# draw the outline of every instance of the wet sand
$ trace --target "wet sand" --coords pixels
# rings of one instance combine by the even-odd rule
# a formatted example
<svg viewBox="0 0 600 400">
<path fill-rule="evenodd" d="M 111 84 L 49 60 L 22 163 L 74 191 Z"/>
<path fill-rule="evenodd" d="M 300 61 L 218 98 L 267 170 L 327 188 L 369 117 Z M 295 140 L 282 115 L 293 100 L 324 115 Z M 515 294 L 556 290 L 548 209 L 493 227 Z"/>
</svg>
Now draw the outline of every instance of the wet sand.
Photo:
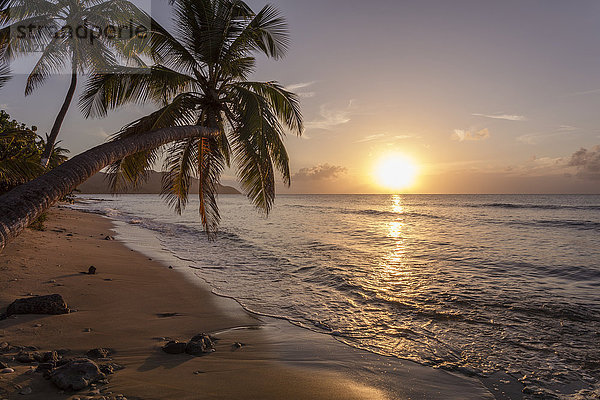
<svg viewBox="0 0 600 400">
<path fill-rule="evenodd" d="M 185 263 L 163 257 L 162 262 L 134 250 L 135 244 L 149 248 L 157 246 L 148 238 L 130 236 L 129 248 L 120 241 L 104 240 L 107 235 L 113 235 L 114 223 L 104 217 L 61 208 L 54 208 L 43 232 L 28 230 L 10 244 L 0 256 L 0 310 L 4 310 L 13 300 L 31 295 L 61 294 L 74 312 L 59 316 L 21 315 L 0 321 L 0 341 L 20 346 L 34 346 L 42 350 L 70 349 L 69 357 L 82 356 L 89 349 L 103 347 L 113 349 L 113 361 L 126 367 L 109 378 L 109 384 L 98 386 L 102 393 L 89 398 L 111 398 L 120 393 L 130 399 L 452 399 L 472 399 L 495 398 L 478 380 L 422 366 L 406 361 L 382 357 L 347 347 L 330 336 L 313 333 L 281 321 L 249 314 L 234 301 L 216 296 L 204 285 L 189 278 Z M 32 366 L 18 363 L 9 356 L 0 354 L 0 360 L 8 363 L 15 373 L 0 375 L 0 398 L 61 399 L 87 398 L 89 390 L 73 393 L 62 393 L 40 374 L 29 372 Z M 166 354 L 160 349 L 167 339 L 188 340 L 202 331 L 218 337 L 215 352 L 202 357 Z M 97 275 L 81 274 L 93 265 L 97 268 Z M 136 235 L 135 231 L 122 226 L 121 235 Z M 31 394 L 24 396 L 17 392 L 31 386 Z M 233 345 L 236 341 L 245 345 L 237 350 Z"/>
</svg>

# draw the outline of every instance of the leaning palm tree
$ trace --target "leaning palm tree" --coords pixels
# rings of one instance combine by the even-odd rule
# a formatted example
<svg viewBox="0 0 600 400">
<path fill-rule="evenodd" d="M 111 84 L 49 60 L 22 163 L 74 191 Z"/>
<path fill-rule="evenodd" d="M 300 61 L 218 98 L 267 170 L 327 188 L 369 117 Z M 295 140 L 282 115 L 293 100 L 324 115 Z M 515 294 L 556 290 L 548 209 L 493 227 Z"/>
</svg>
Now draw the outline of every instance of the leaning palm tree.
<svg viewBox="0 0 600 400">
<path fill-rule="evenodd" d="M 10 78 L 10 71 L 9 67 L 5 62 L 1 61 L 0 62 L 0 89 L 7 83 Z"/>
<path fill-rule="evenodd" d="M 242 188 L 256 206 L 268 213 L 275 197 L 275 169 L 279 170 L 285 183 L 290 184 L 289 159 L 283 141 L 285 127 L 301 135 L 303 126 L 298 97 L 275 82 L 256 82 L 247 80 L 256 65 L 253 53 L 260 52 L 268 57 L 279 58 L 284 55 L 289 42 L 286 22 L 272 6 L 266 6 L 256 14 L 243 1 L 225 0 L 173 0 L 176 31 L 174 37 L 161 27 L 155 27 L 148 44 L 149 54 L 157 64 L 151 67 L 115 67 L 113 73 L 98 75 L 90 79 L 81 100 L 82 110 L 86 116 L 104 117 L 109 110 L 130 103 L 144 104 L 151 101 L 159 105 L 159 110 L 131 124 L 118 134 L 118 138 L 128 137 L 159 128 L 191 124 L 209 128 L 217 134 L 212 138 L 191 138 L 173 143 L 165 149 L 163 195 L 179 214 L 186 205 L 192 178 L 197 177 L 200 182 L 200 213 L 205 227 L 213 232 L 220 221 L 215 195 L 222 170 L 233 161 L 237 169 Z M 128 156 L 110 167 L 113 190 L 143 182 L 146 173 L 159 156 L 159 149 Z"/>
<path fill-rule="evenodd" d="M 82 109 L 89 115 L 102 116 L 112 109 L 131 102 L 144 103 L 151 101 L 161 104 L 157 111 L 125 127 L 109 142 L 71 159 L 47 174 L 0 197 L 0 249 L 43 211 L 101 169 L 111 164 L 113 188 L 139 184 L 163 150 L 167 169 L 164 181 L 163 194 L 179 213 L 186 206 L 193 176 L 200 179 L 199 197 L 202 222 L 209 233 L 215 230 L 219 221 L 219 213 L 216 201 L 216 188 L 223 170 L 231 161 L 235 164 L 243 189 L 254 204 L 268 213 L 273 204 L 275 193 L 275 169 L 282 173 L 284 182 L 290 183 L 289 159 L 283 141 L 286 128 L 301 135 L 303 127 L 298 97 L 275 82 L 252 82 L 247 80 L 255 65 L 253 53 L 260 52 L 268 57 L 279 58 L 283 56 L 288 44 L 287 25 L 274 8 L 268 6 L 255 14 L 244 2 L 232 0 L 175 0 L 174 4 L 177 33 L 173 36 L 158 26 L 148 40 L 149 52 L 157 64 L 150 68 L 116 68 L 112 74 L 99 75 L 91 79 L 82 100 Z"/>
<path fill-rule="evenodd" d="M 117 62 L 113 50 L 126 48 L 121 41 L 102 35 L 98 29 L 123 26 L 131 21 L 142 22 L 150 18 L 128 0 L 0 0 L 0 26 L 5 26 L 0 31 L 0 56 L 7 60 L 37 52 L 42 52 L 27 80 L 25 94 L 29 95 L 53 74 L 68 70 L 71 78 L 67 93 L 53 125 L 41 160 L 43 167 L 47 166 L 53 148 L 76 91 L 79 74 L 98 72 Z M 126 57 L 132 55 L 125 52 L 120 53 Z"/>
</svg>

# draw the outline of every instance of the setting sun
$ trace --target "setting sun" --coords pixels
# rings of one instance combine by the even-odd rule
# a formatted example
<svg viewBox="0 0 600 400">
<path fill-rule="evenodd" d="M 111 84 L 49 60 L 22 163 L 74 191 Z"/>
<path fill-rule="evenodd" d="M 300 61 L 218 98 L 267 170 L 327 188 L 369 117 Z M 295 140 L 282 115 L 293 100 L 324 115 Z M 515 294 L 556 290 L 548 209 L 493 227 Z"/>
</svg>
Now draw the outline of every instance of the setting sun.
<svg viewBox="0 0 600 400">
<path fill-rule="evenodd" d="M 387 189 L 396 190 L 405 189 L 411 186 L 415 181 L 417 175 L 418 169 L 413 161 L 403 155 L 397 154 L 390 155 L 380 160 L 376 167 L 375 174 L 379 185 Z"/>
</svg>

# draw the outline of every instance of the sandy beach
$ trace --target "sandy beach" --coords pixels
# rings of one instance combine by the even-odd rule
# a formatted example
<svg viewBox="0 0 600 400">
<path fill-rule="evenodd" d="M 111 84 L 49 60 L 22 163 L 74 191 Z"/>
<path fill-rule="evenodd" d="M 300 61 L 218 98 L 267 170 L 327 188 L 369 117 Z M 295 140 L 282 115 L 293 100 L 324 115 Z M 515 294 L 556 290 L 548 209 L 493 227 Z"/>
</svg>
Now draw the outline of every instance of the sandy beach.
<svg viewBox="0 0 600 400">
<path fill-rule="evenodd" d="M 0 254 L 0 309 L 4 310 L 13 300 L 33 295 L 61 294 L 73 312 L 63 315 L 19 315 L 0 321 L 0 341 L 15 346 L 34 346 L 42 351 L 68 349 L 67 357 L 81 357 L 90 349 L 101 347 L 112 349 L 112 360 L 126 368 L 109 376 L 109 383 L 97 386 L 99 393 L 86 389 L 77 393 L 64 393 L 31 369 L 33 365 L 14 362 L 14 351 L 0 355 L 0 359 L 16 370 L 13 374 L 0 374 L 0 399 L 27 398 L 35 399 L 114 398 L 120 394 L 129 399 L 294 399 L 493 398 L 489 391 L 477 380 L 394 359 L 394 376 L 378 376 L 377 371 L 356 372 L 351 367 L 356 359 L 366 363 L 375 355 L 346 347 L 329 336 L 305 331 L 288 323 L 255 316 L 242 309 L 235 301 L 218 297 L 205 288 L 186 279 L 179 265 L 167 265 L 131 249 L 118 240 L 105 240 L 106 236 L 113 235 L 113 222 L 101 216 L 56 207 L 50 214 L 45 232 L 27 230 Z M 161 349 L 168 339 L 186 340 L 203 331 L 218 338 L 215 352 L 202 357 L 166 354 Z M 97 268 L 97 275 L 81 274 L 93 265 Z M 17 394 L 25 388 L 32 388 L 26 396 Z M 237 349 L 234 343 L 243 343 L 243 347 Z"/>
</svg>

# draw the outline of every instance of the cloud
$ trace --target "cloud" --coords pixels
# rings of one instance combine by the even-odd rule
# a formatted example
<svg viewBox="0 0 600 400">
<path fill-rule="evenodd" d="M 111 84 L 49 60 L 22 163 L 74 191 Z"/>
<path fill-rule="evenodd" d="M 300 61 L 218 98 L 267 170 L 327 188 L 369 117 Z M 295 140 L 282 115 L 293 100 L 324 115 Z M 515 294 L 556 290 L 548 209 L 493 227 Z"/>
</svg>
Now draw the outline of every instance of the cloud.
<svg viewBox="0 0 600 400">
<path fill-rule="evenodd" d="M 380 139 L 386 136 L 386 135 L 382 133 L 383 134 L 378 134 L 370 135 L 356 141 L 354 142 L 357 143 L 361 143 L 368 142 Z"/>
<path fill-rule="evenodd" d="M 315 84 L 317 82 L 315 81 L 312 81 L 308 82 L 302 82 L 290 85 L 284 88 L 288 91 L 292 92 L 296 92 L 297 90 L 306 88 L 311 86 Z M 298 92 L 297 95 L 302 98 L 312 98 L 316 96 L 316 92 L 312 91 L 307 91 L 309 92 Z"/>
<path fill-rule="evenodd" d="M 560 125 L 558 129 L 559 132 L 570 132 L 577 131 L 579 128 L 573 126 L 567 125 Z"/>
<path fill-rule="evenodd" d="M 589 150 L 582 148 L 571 155 L 568 165 L 577 168 L 577 176 L 585 179 L 600 180 L 600 145 L 598 145 Z"/>
<path fill-rule="evenodd" d="M 524 116 L 520 115 L 506 114 L 487 114 L 473 113 L 472 116 L 477 116 L 494 119 L 499 119 L 511 121 L 524 121 L 528 119 Z"/>
<path fill-rule="evenodd" d="M 347 168 L 341 166 L 337 166 L 328 164 L 322 164 L 309 168 L 304 168 L 299 170 L 293 177 L 294 180 L 298 180 L 305 181 L 309 180 L 311 181 L 328 180 L 337 179 L 341 175 L 347 173 Z"/>
<path fill-rule="evenodd" d="M 464 141 L 476 141 L 488 139 L 491 136 L 489 130 L 485 128 L 478 131 L 474 131 L 458 129 L 455 129 L 452 138 L 461 142 Z"/>
<path fill-rule="evenodd" d="M 320 109 L 320 118 L 315 120 L 306 122 L 305 125 L 306 129 L 320 129 L 329 130 L 336 126 L 345 124 L 351 121 L 350 116 L 351 112 L 354 107 L 353 101 L 350 101 L 349 105 L 343 109 L 333 109 L 326 105 L 322 105 Z"/>
<path fill-rule="evenodd" d="M 308 82 L 302 82 L 290 85 L 284 88 L 288 91 L 296 91 L 296 90 L 305 88 L 311 86 L 317 82 L 315 81 L 312 81 Z"/>
<path fill-rule="evenodd" d="M 561 125 L 554 132 L 543 134 L 537 133 L 521 135 L 522 136 L 517 137 L 517 141 L 527 144 L 532 145 L 538 144 L 542 140 L 554 137 L 558 137 L 573 133 L 574 132 L 579 131 L 579 128 L 573 126 L 565 125 Z"/>
</svg>

